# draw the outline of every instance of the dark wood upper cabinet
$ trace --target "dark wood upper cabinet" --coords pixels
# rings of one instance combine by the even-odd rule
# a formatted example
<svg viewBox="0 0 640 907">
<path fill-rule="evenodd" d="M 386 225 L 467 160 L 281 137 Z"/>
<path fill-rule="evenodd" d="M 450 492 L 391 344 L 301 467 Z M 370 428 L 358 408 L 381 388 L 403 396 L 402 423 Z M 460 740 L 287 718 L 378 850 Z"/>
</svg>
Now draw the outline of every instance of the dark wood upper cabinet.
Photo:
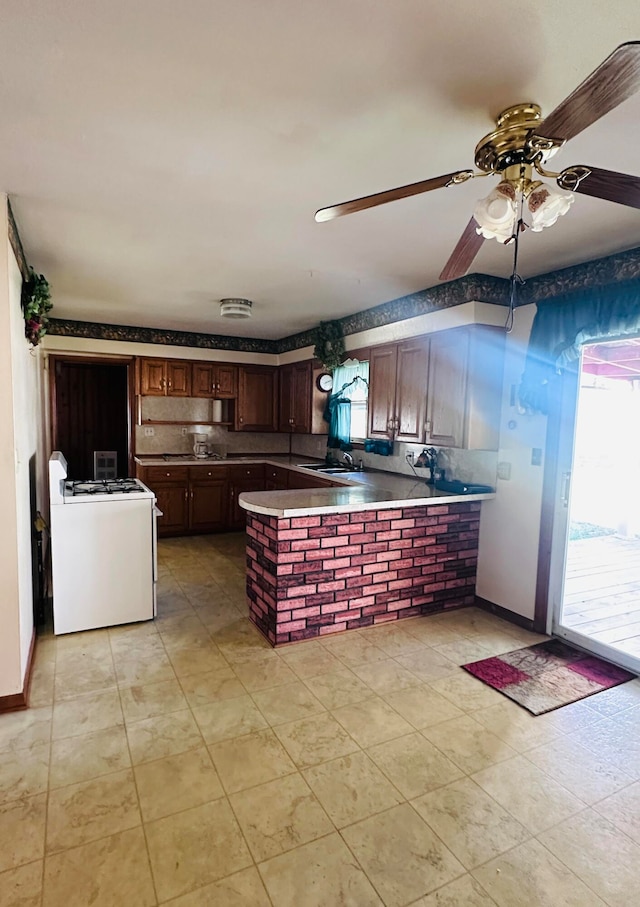
<svg viewBox="0 0 640 907">
<path fill-rule="evenodd" d="M 214 366 L 209 363 L 198 363 L 194 362 L 192 366 L 192 395 L 195 397 L 205 397 L 209 398 L 214 396 L 215 384 L 214 375 Z"/>
<path fill-rule="evenodd" d="M 492 326 L 473 325 L 432 335 L 430 352 L 426 442 L 436 446 L 488 450 L 498 450 L 501 411 L 504 358 L 504 330 Z"/>
<path fill-rule="evenodd" d="M 312 365 L 309 361 L 282 366 L 279 370 L 279 430 L 283 432 L 302 433 L 311 433 L 312 400 Z"/>
<path fill-rule="evenodd" d="M 429 347 L 427 339 L 412 339 L 371 349 L 370 361 L 369 418 L 369 437 L 376 439 L 395 439 L 406 442 L 422 442 L 424 437 Z"/>
<path fill-rule="evenodd" d="M 187 397 L 191 395 L 191 362 L 187 361 L 144 358 L 138 360 L 139 378 L 138 386 L 140 394 L 144 396 L 168 396 Z"/>
<path fill-rule="evenodd" d="M 235 429 L 239 431 L 250 431 L 267 432 L 278 431 L 278 374 L 275 368 L 267 366 L 247 366 L 239 367 L 238 382 L 238 396 L 235 411 Z"/>
<path fill-rule="evenodd" d="M 160 359 L 143 358 L 138 360 L 139 394 L 147 396 L 166 396 L 166 387 L 167 377 L 166 360 Z"/>
<path fill-rule="evenodd" d="M 395 416 L 395 390 L 397 359 L 397 344 L 371 348 L 369 362 L 370 366 L 368 408 L 368 421 L 369 425 L 368 436 L 373 439 L 388 439 L 393 437 L 393 420 Z"/>
<path fill-rule="evenodd" d="M 204 397 L 222 399 L 234 399 L 237 395 L 237 367 L 232 365 L 193 362 L 192 367 L 193 382 L 192 387 L 192 396 L 197 397 Z"/>
<path fill-rule="evenodd" d="M 185 361 L 177 361 L 167 360 L 167 396 L 187 397 L 191 396 L 191 362 Z"/>
<path fill-rule="evenodd" d="M 462 447 L 464 443 L 468 364 L 468 333 L 444 332 L 439 336 L 433 337 L 430 351 L 429 386 L 426 432 L 426 440 L 429 444 L 440 447 Z"/>
<path fill-rule="evenodd" d="M 421 443 L 424 438 L 426 411 L 427 383 L 429 354 L 429 344 L 427 340 L 419 339 L 406 341 L 398 344 L 397 352 L 395 415 L 395 438 L 400 441 Z"/>
</svg>

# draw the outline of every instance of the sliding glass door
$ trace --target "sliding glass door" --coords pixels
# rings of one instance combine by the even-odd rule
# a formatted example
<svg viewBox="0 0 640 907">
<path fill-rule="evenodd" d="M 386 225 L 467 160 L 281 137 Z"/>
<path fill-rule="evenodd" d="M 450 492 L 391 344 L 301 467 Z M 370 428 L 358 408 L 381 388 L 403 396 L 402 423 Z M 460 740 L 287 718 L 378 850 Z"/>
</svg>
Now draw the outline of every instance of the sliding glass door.
<svg viewBox="0 0 640 907">
<path fill-rule="evenodd" d="M 551 629 L 555 634 L 640 674 L 640 339 L 626 340 L 584 346 L 578 374 L 567 374 L 563 380 L 551 565 Z"/>
</svg>

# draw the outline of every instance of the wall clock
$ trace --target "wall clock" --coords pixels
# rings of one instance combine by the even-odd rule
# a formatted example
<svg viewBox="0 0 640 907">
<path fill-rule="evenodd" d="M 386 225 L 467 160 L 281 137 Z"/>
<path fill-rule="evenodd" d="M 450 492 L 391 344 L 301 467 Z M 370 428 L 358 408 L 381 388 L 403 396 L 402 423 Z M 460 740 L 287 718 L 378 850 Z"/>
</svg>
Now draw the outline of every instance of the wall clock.
<svg viewBox="0 0 640 907">
<path fill-rule="evenodd" d="M 333 387 L 333 378 L 330 372 L 324 372 L 317 376 L 316 385 L 319 390 L 323 392 L 327 393 L 331 391 Z"/>
</svg>

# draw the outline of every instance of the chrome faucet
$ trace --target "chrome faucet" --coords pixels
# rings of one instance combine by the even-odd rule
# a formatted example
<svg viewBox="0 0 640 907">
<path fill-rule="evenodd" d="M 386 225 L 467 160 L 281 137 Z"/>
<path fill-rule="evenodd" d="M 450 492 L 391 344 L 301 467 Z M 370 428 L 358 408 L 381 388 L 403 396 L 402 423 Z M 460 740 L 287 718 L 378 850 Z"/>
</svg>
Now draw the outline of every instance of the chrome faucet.
<svg viewBox="0 0 640 907">
<path fill-rule="evenodd" d="M 343 457 L 343 461 L 352 469 L 354 468 L 354 460 L 352 456 L 348 453 L 344 451 Z"/>
</svg>

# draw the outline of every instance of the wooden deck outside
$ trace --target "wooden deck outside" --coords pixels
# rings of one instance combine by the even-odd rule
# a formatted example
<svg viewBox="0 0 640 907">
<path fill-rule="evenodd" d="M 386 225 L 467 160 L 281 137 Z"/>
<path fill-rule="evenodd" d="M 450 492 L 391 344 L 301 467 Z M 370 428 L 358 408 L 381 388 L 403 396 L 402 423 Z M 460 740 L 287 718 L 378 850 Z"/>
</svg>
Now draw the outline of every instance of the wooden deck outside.
<svg viewBox="0 0 640 907">
<path fill-rule="evenodd" d="M 567 553 L 567 568 L 564 593 L 563 625 L 635 657 L 640 657 L 640 538 L 622 538 L 614 535 L 569 541 Z"/>
</svg>

